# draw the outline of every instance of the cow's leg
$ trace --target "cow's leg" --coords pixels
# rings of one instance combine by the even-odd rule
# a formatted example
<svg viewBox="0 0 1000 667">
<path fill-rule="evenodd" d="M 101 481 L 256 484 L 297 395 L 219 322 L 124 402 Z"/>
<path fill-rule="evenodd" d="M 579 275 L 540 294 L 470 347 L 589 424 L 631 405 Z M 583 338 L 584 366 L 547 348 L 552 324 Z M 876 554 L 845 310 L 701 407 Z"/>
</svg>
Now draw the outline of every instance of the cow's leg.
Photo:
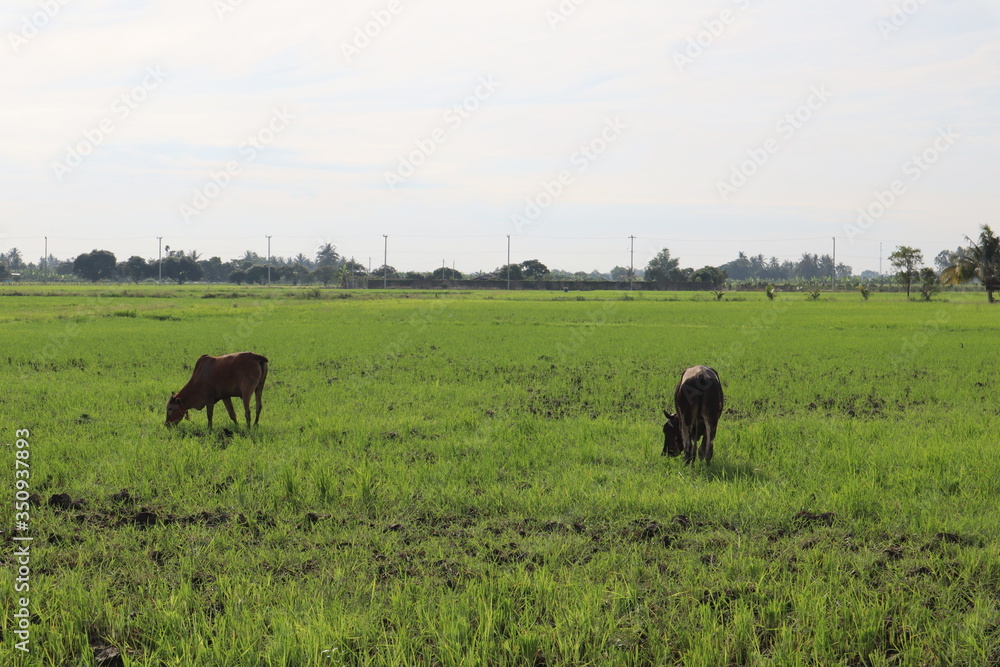
<svg viewBox="0 0 1000 667">
<path fill-rule="evenodd" d="M 232 421 L 237 425 L 239 424 L 234 408 L 232 401 L 230 397 L 226 397 L 222 399 L 222 400 Z"/>
<path fill-rule="evenodd" d="M 212 423 L 214 408 L 214 402 L 210 401 L 206 403 L 206 412 L 208 424 L 208 427 L 211 431 L 212 427 Z"/>
<path fill-rule="evenodd" d="M 242 396 L 242 400 L 244 405 L 244 409 L 245 417 L 248 429 L 252 426 L 251 419 L 250 401 L 251 393 L 246 391 Z"/>
<path fill-rule="evenodd" d="M 258 385 L 255 391 L 256 414 L 255 416 L 254 425 L 257 425 L 259 421 L 259 416 L 261 412 L 262 406 L 262 394 L 263 388 L 262 384 Z"/>
<path fill-rule="evenodd" d="M 701 446 L 700 457 L 705 460 L 706 465 L 710 465 L 713 454 L 713 447 L 714 433 L 707 414 L 704 418 L 704 433 Z"/>
<path fill-rule="evenodd" d="M 695 458 L 695 445 L 692 441 L 692 435 L 689 430 L 689 425 L 684 417 L 683 411 L 678 410 L 680 421 L 680 430 L 685 458 L 685 463 L 690 464 L 694 462 Z"/>
</svg>

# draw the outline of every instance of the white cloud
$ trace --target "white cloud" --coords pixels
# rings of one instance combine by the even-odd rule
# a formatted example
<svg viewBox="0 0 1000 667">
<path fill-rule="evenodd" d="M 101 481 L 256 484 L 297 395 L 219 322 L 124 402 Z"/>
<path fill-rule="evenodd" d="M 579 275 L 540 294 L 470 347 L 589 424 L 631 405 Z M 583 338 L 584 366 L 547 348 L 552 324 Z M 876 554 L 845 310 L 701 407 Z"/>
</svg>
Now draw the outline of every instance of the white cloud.
<svg viewBox="0 0 1000 667">
<path fill-rule="evenodd" d="M 560 256 L 568 242 L 541 238 L 641 236 L 670 239 L 675 256 L 698 258 L 737 252 L 724 244 L 708 249 L 703 238 L 740 238 L 748 252 L 795 256 L 832 235 L 943 126 L 955 126 L 964 137 L 866 238 L 915 245 L 961 238 L 990 217 L 995 204 L 988 175 L 997 158 L 998 12 L 976 2 L 925 3 L 887 38 L 878 27 L 895 3 L 853 0 L 835 5 L 721 0 L 678 7 L 650 1 L 586 2 L 553 28 L 545 12 L 557 10 L 559 2 L 460 3 L 413 0 L 354 2 L 224 0 L 234 7 L 220 18 L 213 0 L 69 2 L 28 40 L 19 31 L 39 8 L 38 2 L 7 2 L 0 11 L 0 90 L 0 172 L 8 213 L 0 229 L 6 246 L 47 233 L 62 256 L 92 249 L 85 228 L 101 239 L 186 235 L 207 254 L 238 255 L 247 241 L 282 230 L 308 255 L 318 233 L 365 253 L 387 233 L 422 232 L 396 248 L 414 269 L 438 265 L 441 246 L 472 253 L 467 243 L 439 237 L 463 233 L 506 240 L 512 214 L 594 137 L 608 117 L 626 118 L 628 130 L 546 210 L 523 240 L 541 260 L 550 251 L 563 268 L 588 270 L 622 263 L 608 242 L 594 243 L 592 251 Z M 295 122 L 252 161 L 199 217 L 204 235 L 178 228 L 177 206 L 229 160 L 240 159 L 240 143 L 263 126 L 276 107 L 293 110 Z M 827 86 L 833 94 L 727 202 L 720 200 L 716 186 L 753 150 L 776 135 L 779 120 L 802 105 L 814 86 Z M 419 142 L 444 125 L 448 135 L 402 188 L 390 192 L 383 177 Z M 108 117 L 115 127 L 64 183 L 53 177 L 52 164 Z M 445 122 L 445 112 L 471 95 L 481 77 L 494 77 L 501 86 L 456 128 Z M 111 105 L 139 84 L 150 66 L 168 75 L 126 118 L 116 115 Z M 367 27 L 374 36 L 349 63 L 342 48 Z M 681 72 L 673 57 L 693 39 L 702 50 Z M 150 253 L 124 240 L 112 248 L 121 254 Z M 14 52 L 11 34 L 24 40 Z"/>
</svg>

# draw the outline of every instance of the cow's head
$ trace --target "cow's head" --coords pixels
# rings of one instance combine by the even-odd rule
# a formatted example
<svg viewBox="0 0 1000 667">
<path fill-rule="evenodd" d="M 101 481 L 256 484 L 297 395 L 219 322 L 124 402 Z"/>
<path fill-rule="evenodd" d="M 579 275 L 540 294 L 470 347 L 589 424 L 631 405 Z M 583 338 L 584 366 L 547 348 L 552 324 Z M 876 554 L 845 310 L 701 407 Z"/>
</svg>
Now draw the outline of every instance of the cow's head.
<svg viewBox="0 0 1000 667">
<path fill-rule="evenodd" d="M 183 408 L 181 400 L 175 395 L 168 400 L 166 415 L 166 425 L 170 425 L 175 424 L 186 418 L 190 419 L 187 410 Z"/>
<path fill-rule="evenodd" d="M 664 447 L 661 455 L 678 456 L 683 452 L 683 445 L 680 430 L 680 421 L 678 415 L 669 413 L 664 409 L 664 414 L 666 418 L 663 428 L 664 438 Z"/>
</svg>

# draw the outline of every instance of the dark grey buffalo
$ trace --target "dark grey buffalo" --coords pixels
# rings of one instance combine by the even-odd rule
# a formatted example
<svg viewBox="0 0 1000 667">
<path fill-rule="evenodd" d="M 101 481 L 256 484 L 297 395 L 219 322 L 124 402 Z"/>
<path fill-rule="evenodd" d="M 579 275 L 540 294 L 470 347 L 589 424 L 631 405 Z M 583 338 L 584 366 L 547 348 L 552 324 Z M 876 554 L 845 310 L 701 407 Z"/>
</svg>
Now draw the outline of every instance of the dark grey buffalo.
<svg viewBox="0 0 1000 667">
<path fill-rule="evenodd" d="M 686 464 L 691 464 L 695 460 L 697 443 L 700 438 L 701 444 L 696 454 L 705 461 L 706 465 L 710 464 L 713 454 L 713 444 L 724 403 L 723 389 L 716 370 L 706 366 L 695 366 L 685 370 L 675 390 L 675 403 L 677 414 L 672 414 L 664 411 L 667 420 L 663 427 L 665 440 L 662 455 L 677 456 L 684 452 Z"/>
</svg>

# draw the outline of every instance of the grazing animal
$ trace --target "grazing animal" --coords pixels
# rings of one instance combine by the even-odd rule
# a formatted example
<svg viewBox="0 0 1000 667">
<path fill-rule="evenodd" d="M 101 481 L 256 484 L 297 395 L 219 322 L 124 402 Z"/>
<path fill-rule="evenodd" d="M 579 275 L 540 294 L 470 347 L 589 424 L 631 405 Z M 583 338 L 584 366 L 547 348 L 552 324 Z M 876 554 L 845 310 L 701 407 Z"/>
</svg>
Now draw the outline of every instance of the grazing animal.
<svg viewBox="0 0 1000 667">
<path fill-rule="evenodd" d="M 665 440 L 662 455 L 679 456 L 683 451 L 687 465 L 694 462 L 696 454 L 705 461 L 706 465 L 710 464 L 713 454 L 713 441 L 716 435 L 718 422 L 723 410 L 724 398 L 720 380 L 716 370 L 706 366 L 695 366 L 685 370 L 675 390 L 676 415 L 663 410 L 667 420 L 663 427 Z M 700 438 L 701 446 L 695 451 Z"/>
<path fill-rule="evenodd" d="M 209 429 L 212 428 L 214 404 L 221 399 L 234 423 L 239 424 L 230 398 L 242 397 L 248 429 L 250 425 L 250 398 L 253 393 L 256 397 L 256 414 L 254 425 L 258 423 L 262 406 L 261 397 L 268 369 L 268 358 L 248 351 L 216 357 L 203 354 L 197 361 L 191 378 L 183 388 L 169 399 L 167 406 L 166 425 L 175 424 L 185 418 L 189 419 L 188 410 L 206 408 Z"/>
</svg>

